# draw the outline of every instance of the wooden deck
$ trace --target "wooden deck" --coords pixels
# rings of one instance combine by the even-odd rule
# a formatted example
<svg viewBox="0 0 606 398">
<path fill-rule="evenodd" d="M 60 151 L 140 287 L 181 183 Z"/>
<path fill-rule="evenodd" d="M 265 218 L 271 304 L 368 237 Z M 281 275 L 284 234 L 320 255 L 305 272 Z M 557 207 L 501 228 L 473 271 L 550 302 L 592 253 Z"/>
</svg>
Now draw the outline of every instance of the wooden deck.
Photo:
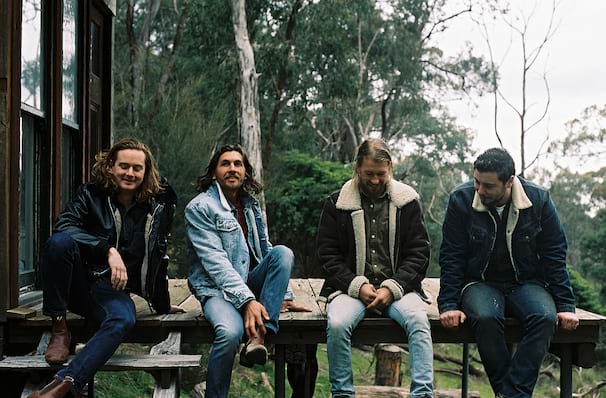
<svg viewBox="0 0 606 398">
<path fill-rule="evenodd" d="M 156 343 L 165 339 L 170 331 L 180 331 L 183 342 L 211 343 L 214 335 L 208 322 L 204 319 L 199 301 L 189 293 L 186 280 L 169 280 L 172 303 L 179 305 L 188 312 L 181 314 L 157 315 L 151 313 L 147 303 L 141 298 L 133 296 L 137 310 L 137 325 L 127 341 L 142 343 Z M 323 281 L 319 279 L 292 279 L 291 286 L 297 297 L 296 301 L 314 310 L 307 313 L 287 312 L 280 315 L 280 333 L 269 340 L 276 345 L 276 374 L 275 389 L 277 397 L 284 397 L 284 366 L 283 345 L 296 343 L 303 344 L 325 343 L 326 339 L 326 321 L 325 302 L 318 296 Z M 557 331 L 550 350 L 561 358 L 561 397 L 572 397 L 572 364 L 584 367 L 592 367 L 595 362 L 595 345 L 599 336 L 599 330 L 606 317 L 579 309 L 580 325 L 575 332 Z M 39 340 L 42 333 L 50 327 L 50 318 L 41 315 L 41 303 L 30 308 L 36 313 L 26 318 L 23 314 L 29 311 L 12 311 L 14 318 L 9 319 L 7 330 L 6 341 L 9 345 L 23 343 L 35 344 Z M 377 318 L 373 317 L 363 320 L 354 333 L 353 339 L 355 343 L 370 344 L 381 342 L 390 343 L 406 343 L 406 336 L 398 325 L 389 318 Z M 439 291 L 439 278 L 427 278 L 423 284 L 433 303 L 429 312 L 433 343 L 474 343 L 470 328 L 466 326 L 454 331 L 445 329 L 441 326 L 435 301 Z M 80 317 L 70 314 L 68 318 L 75 340 L 85 341 L 92 331 Z M 509 342 L 516 343 L 520 336 L 516 321 L 508 319 L 506 325 L 506 335 Z"/>
</svg>

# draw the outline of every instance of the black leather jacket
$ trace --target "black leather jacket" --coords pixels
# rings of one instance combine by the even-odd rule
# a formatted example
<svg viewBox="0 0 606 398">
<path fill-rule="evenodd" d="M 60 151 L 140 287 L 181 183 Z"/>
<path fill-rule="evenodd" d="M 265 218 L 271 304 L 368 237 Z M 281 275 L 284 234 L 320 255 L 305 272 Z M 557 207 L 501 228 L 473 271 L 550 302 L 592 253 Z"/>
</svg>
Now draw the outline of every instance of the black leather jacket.
<svg viewBox="0 0 606 398">
<path fill-rule="evenodd" d="M 68 203 L 65 209 L 61 212 L 55 225 L 54 232 L 64 232 L 69 233 L 79 246 L 83 262 L 92 272 L 107 268 L 107 253 L 110 247 L 117 245 L 121 228 L 121 220 L 119 210 L 113 205 L 110 195 L 103 189 L 91 183 L 81 185 L 74 199 Z M 168 291 L 167 274 L 168 259 L 167 252 L 167 241 L 169 236 L 177 200 L 176 192 L 163 180 L 164 191 L 154 197 L 150 204 L 145 236 L 146 250 L 141 271 L 141 292 L 132 292 L 142 296 L 150 303 L 155 311 L 159 313 L 168 313 L 170 309 L 170 300 Z"/>
</svg>

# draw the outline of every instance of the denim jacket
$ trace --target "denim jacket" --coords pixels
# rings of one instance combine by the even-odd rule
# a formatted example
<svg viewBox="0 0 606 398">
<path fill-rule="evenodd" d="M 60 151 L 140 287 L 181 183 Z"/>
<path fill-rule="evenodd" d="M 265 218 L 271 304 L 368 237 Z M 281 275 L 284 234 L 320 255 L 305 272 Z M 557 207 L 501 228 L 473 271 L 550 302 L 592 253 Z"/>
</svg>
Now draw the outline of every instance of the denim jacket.
<svg viewBox="0 0 606 398">
<path fill-rule="evenodd" d="M 188 281 L 190 289 L 201 302 L 212 296 L 222 296 L 239 309 L 247 302 L 256 298 L 246 283 L 250 266 L 249 244 L 256 263 L 260 263 L 273 247 L 269 241 L 258 201 L 248 194 L 242 199 L 245 217 L 248 228 L 248 235 L 245 240 L 243 231 L 237 220 L 237 209 L 227 199 L 216 182 L 207 191 L 199 194 L 185 208 L 185 223 L 192 261 Z M 292 299 L 292 295 L 288 290 L 285 299 Z"/>
<path fill-rule="evenodd" d="M 554 205 L 545 189 L 519 177 L 514 177 L 511 204 L 507 219 L 506 240 L 516 280 L 521 283 L 529 282 L 542 284 L 552 295 L 558 312 L 575 312 L 575 300 L 566 266 L 567 241 Z M 458 187 L 451 193 L 443 225 L 443 240 L 441 245 L 439 262 L 441 267 L 440 292 L 438 302 L 440 313 L 459 308 L 459 300 L 463 291 L 468 285 L 485 279 L 485 275 L 496 238 L 496 222 L 487 207 L 483 205 L 473 186 L 473 180 Z"/>
</svg>

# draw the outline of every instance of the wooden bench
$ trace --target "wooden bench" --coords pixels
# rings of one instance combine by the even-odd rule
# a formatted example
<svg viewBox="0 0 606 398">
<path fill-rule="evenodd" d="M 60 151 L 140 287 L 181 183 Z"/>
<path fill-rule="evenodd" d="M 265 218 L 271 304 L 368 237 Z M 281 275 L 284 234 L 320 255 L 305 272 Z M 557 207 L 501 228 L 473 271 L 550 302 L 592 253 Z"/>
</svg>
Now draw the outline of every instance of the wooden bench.
<svg viewBox="0 0 606 398">
<path fill-rule="evenodd" d="M 211 343 L 215 335 L 210 325 L 204 318 L 199 301 L 188 291 L 186 280 L 169 280 L 172 303 L 182 306 L 188 312 L 181 314 L 157 315 L 151 313 L 146 303 L 138 297 L 134 297 L 137 310 L 137 322 L 134 330 L 128 338 L 127 342 L 152 343 L 166 339 L 170 331 L 178 331 L 184 343 Z M 325 304 L 318 295 L 323 282 L 319 279 L 292 279 L 291 286 L 297 296 L 297 302 L 311 308 L 312 312 L 302 313 L 289 312 L 281 314 L 279 335 L 269 337 L 268 342 L 276 344 L 275 381 L 275 397 L 284 397 L 285 385 L 285 370 L 284 347 L 289 344 L 309 344 L 326 343 L 326 317 Z M 595 350 L 601 324 L 606 321 L 605 317 L 579 309 L 580 325 L 574 332 L 557 331 L 550 350 L 560 358 L 560 397 L 572 397 L 572 366 L 591 367 L 595 364 Z M 422 284 L 433 300 L 429 313 L 433 342 L 464 344 L 462 391 L 462 396 L 467 395 L 467 375 L 464 371 L 468 365 L 467 344 L 475 342 L 468 325 L 454 331 L 443 328 L 440 323 L 435 300 L 439 291 L 439 278 L 427 278 Z M 389 318 L 369 318 L 362 321 L 354 333 L 353 342 L 361 344 L 388 343 L 406 343 L 406 335 L 399 326 Z M 40 335 L 50 327 L 50 320 L 40 314 L 41 304 L 32 308 L 38 312 L 29 318 L 9 319 L 6 336 L 7 344 L 33 344 L 40 339 Z M 85 341 L 90 332 L 81 318 L 72 315 L 68 317 L 73 336 L 80 341 Z M 519 341 L 520 335 L 517 322 L 509 318 L 506 322 L 506 339 L 513 344 Z"/>
<path fill-rule="evenodd" d="M 141 370 L 151 374 L 156 381 L 153 398 L 176 398 L 180 397 L 179 378 L 181 369 L 199 367 L 201 355 L 186 355 L 180 354 L 181 336 L 180 332 L 171 332 L 167 339 L 152 347 L 149 354 L 125 355 L 113 355 L 100 370 L 107 371 L 128 371 Z M 70 356 L 67 363 L 62 365 L 49 365 L 45 360 L 44 356 L 50 337 L 50 332 L 46 332 L 42 335 L 35 355 L 13 356 L 4 357 L 0 362 L 0 371 L 5 370 L 30 373 L 30 375 L 21 396 L 25 398 L 33 391 L 47 383 L 41 375 L 47 375 L 55 373 L 60 369 L 66 366 L 75 356 Z M 93 385 L 89 384 L 89 395 L 92 396 Z"/>
</svg>

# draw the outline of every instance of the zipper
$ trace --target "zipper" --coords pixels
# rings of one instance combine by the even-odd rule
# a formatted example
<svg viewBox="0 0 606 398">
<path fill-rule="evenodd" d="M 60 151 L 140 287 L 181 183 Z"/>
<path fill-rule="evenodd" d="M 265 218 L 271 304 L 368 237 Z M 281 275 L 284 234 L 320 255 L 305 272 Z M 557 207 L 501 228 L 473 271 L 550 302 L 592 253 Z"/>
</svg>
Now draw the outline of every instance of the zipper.
<svg viewBox="0 0 606 398">
<path fill-rule="evenodd" d="M 114 246 L 116 249 L 119 247 L 119 243 L 121 227 L 121 218 L 118 211 L 117 215 L 116 213 L 118 210 L 113 208 L 110 197 L 107 198 L 109 209 L 110 207 L 110 213 L 111 213 L 114 220 L 114 227 L 116 231 L 116 241 Z"/>
<path fill-rule="evenodd" d="M 485 273 L 489 265 L 491 255 L 493 251 L 495 242 L 496 241 L 496 237 L 498 226 L 496 220 L 495 220 L 493 215 L 489 212 L 488 213 L 494 225 L 494 235 L 493 235 L 489 254 L 488 258 L 484 267 L 481 274 L 482 280 L 485 280 Z"/>
<path fill-rule="evenodd" d="M 151 217 L 147 219 L 145 230 L 145 252 L 142 264 L 141 273 L 141 290 L 144 297 L 148 298 L 147 287 L 147 273 L 149 268 L 148 264 L 149 260 L 149 256 L 150 250 L 149 250 L 151 230 L 151 226 L 153 223 L 157 212 L 161 205 L 157 205 L 152 212 Z"/>
</svg>

